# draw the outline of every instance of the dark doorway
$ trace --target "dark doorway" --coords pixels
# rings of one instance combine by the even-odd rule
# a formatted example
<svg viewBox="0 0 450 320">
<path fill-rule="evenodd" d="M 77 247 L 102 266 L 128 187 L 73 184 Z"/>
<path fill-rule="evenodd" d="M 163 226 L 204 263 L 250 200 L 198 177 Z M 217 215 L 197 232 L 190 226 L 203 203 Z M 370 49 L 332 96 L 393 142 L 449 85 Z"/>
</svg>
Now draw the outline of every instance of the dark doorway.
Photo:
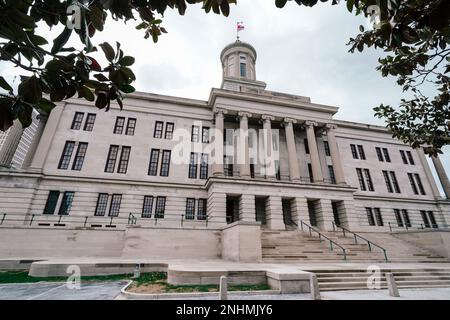
<svg viewBox="0 0 450 320">
<path fill-rule="evenodd" d="M 256 221 L 262 222 L 260 223 L 263 225 L 267 224 L 266 223 L 266 204 L 267 198 L 260 198 L 256 197 L 255 200 L 256 217 Z"/>
<path fill-rule="evenodd" d="M 239 198 L 237 197 L 231 196 L 227 196 L 226 201 L 226 220 L 228 224 L 232 223 L 239 220 Z"/>
<path fill-rule="evenodd" d="M 317 226 L 317 220 L 315 206 L 315 201 L 317 200 L 309 200 L 307 201 L 308 205 L 308 210 L 310 221 L 311 226 Z"/>
<path fill-rule="evenodd" d="M 341 226 L 341 221 L 339 213 L 339 202 L 332 202 L 332 208 L 334 220 L 336 226 Z"/>
<path fill-rule="evenodd" d="M 282 204 L 283 220 L 285 225 L 291 225 L 295 224 L 293 222 L 291 210 L 291 199 L 282 199 Z"/>
</svg>

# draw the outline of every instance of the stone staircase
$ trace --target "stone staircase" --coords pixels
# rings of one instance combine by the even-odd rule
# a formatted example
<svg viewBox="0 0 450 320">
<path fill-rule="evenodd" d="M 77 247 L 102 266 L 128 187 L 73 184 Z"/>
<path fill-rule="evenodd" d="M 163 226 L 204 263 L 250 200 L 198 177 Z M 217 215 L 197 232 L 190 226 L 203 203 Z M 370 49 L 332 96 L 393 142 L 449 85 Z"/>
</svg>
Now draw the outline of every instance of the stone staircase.
<svg viewBox="0 0 450 320">
<path fill-rule="evenodd" d="M 262 230 L 261 238 L 262 248 L 262 257 L 264 262 L 304 262 L 325 261 L 344 262 L 342 250 L 336 246 L 331 252 L 329 241 L 326 240 L 320 241 L 317 234 L 309 235 L 309 233 L 298 230 L 275 231 L 273 230 Z M 388 262 L 433 263 L 441 262 L 448 262 L 447 258 L 438 255 L 428 250 L 413 245 L 403 240 L 397 238 L 387 233 L 363 233 L 362 236 L 386 249 L 388 258 Z M 336 232 L 321 232 L 326 236 L 346 249 L 347 262 L 357 262 L 380 263 L 386 262 L 383 252 L 381 249 L 372 245 L 372 250 L 370 251 L 367 243 L 358 238 L 358 243 L 355 243 L 353 235 L 347 233 L 345 237 L 342 232 L 334 231 Z"/>
<path fill-rule="evenodd" d="M 343 260 L 342 252 L 338 247 L 333 251 L 330 250 L 329 243 L 324 241 L 321 242 L 318 237 L 310 236 L 298 230 L 280 231 L 275 231 L 263 230 L 261 234 L 262 252 L 262 257 L 264 262 L 291 261 L 330 261 Z"/>
<path fill-rule="evenodd" d="M 380 269 L 381 276 L 378 289 L 386 289 L 387 285 L 385 275 L 386 271 L 394 274 L 394 278 L 398 288 L 423 288 L 450 287 L 450 268 L 426 268 L 422 269 Z M 334 270 L 305 270 L 315 273 L 317 276 L 320 291 L 353 290 L 368 290 L 368 278 L 373 275 L 366 270 L 348 269 L 338 269 Z"/>
</svg>

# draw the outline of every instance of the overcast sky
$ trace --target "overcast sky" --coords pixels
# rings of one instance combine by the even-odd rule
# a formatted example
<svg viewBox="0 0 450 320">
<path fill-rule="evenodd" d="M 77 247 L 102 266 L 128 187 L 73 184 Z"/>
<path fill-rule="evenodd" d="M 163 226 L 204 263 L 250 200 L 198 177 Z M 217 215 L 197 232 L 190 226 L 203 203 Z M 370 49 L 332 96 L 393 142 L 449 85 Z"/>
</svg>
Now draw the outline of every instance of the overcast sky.
<svg viewBox="0 0 450 320">
<path fill-rule="evenodd" d="M 365 17 L 356 17 L 349 13 L 343 5 L 336 6 L 320 3 L 313 8 L 301 7 L 290 1 L 284 9 L 276 9 L 273 0 L 238 0 L 238 6 L 231 5 L 231 15 L 227 18 L 212 13 L 206 14 L 199 5 L 189 5 L 185 16 L 179 16 L 177 11 L 169 10 L 163 19 L 163 26 L 170 32 L 162 36 L 157 44 L 143 38 L 143 31 L 134 30 L 135 22 L 130 21 L 127 25 L 109 20 L 106 30 L 93 38 L 95 43 L 120 41 L 126 53 L 136 58 L 136 64 L 132 67 L 138 77 L 134 87 L 141 91 L 207 100 L 212 87 L 220 87 L 222 74 L 219 56 L 223 47 L 236 39 L 236 21 L 243 21 L 246 29 L 240 33 L 241 40 L 251 43 L 256 49 L 258 54 L 256 75 L 258 79 L 267 83 L 267 89 L 311 97 L 313 102 L 340 107 L 337 119 L 383 125 L 382 121 L 374 118 L 372 108 L 382 103 L 396 106 L 402 96 L 401 88 L 395 84 L 395 78 L 384 78 L 375 70 L 378 58 L 383 52 L 372 50 L 350 54 L 346 45 L 350 37 L 357 35 L 359 25 L 368 26 Z M 8 78 L 17 74 L 17 69 L 9 68 L 2 62 L 0 72 Z M 446 148 L 445 153 L 441 158 L 450 174 L 450 148 Z"/>
</svg>

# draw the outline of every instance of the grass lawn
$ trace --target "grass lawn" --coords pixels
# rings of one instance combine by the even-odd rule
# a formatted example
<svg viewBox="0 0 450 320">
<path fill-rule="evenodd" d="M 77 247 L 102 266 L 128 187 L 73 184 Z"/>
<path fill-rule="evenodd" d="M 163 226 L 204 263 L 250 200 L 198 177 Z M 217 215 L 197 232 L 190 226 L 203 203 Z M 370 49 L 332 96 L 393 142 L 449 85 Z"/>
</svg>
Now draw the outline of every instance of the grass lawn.
<svg viewBox="0 0 450 320">
<path fill-rule="evenodd" d="M 198 292 L 218 292 L 220 286 L 216 285 L 172 285 L 167 283 L 167 274 L 163 272 L 151 272 L 149 273 L 143 273 L 138 279 L 132 279 L 133 274 L 110 275 L 98 276 L 89 276 L 81 277 L 81 281 L 95 281 L 99 282 L 108 281 L 133 280 L 133 284 L 128 289 L 129 291 L 139 293 L 175 293 Z M 69 278 L 60 276 L 56 277 L 30 277 L 27 272 L 21 271 L 11 271 L 1 272 L 0 270 L 0 284 L 23 283 L 50 282 L 64 282 Z M 228 291 L 250 291 L 269 290 L 270 286 L 265 285 L 228 285 Z"/>
</svg>

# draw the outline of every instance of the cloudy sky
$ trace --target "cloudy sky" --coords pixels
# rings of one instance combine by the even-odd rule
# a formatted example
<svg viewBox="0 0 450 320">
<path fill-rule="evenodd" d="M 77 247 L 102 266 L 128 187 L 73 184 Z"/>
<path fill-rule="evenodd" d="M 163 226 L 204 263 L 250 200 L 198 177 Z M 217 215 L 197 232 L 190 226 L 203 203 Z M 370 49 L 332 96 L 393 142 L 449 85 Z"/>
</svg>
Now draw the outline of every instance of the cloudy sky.
<svg viewBox="0 0 450 320">
<path fill-rule="evenodd" d="M 382 103 L 396 105 L 402 96 L 401 88 L 396 85 L 394 78 L 382 78 L 376 70 L 377 61 L 382 52 L 371 50 L 360 53 L 350 54 L 346 45 L 350 37 L 357 35 L 359 25 L 369 25 L 365 18 L 352 16 L 342 5 L 336 6 L 320 3 L 314 8 L 300 7 L 291 1 L 282 9 L 276 9 L 273 0 L 238 0 L 238 6 L 231 6 L 231 15 L 227 18 L 212 13 L 206 14 L 199 5 L 190 5 L 185 16 L 179 16 L 177 11 L 169 10 L 163 19 L 163 25 L 169 33 L 162 36 L 157 44 L 143 38 L 143 32 L 134 29 L 136 22 L 130 22 L 126 25 L 110 20 L 105 31 L 94 36 L 95 43 L 120 41 L 126 53 L 137 58 L 133 69 L 137 75 L 136 90 L 206 100 L 212 87 L 221 87 L 221 67 L 219 57 L 222 48 L 236 39 L 236 21 L 243 21 L 246 28 L 241 34 L 241 39 L 252 44 L 258 52 L 257 69 L 257 78 L 267 83 L 267 89 L 311 97 L 313 102 L 341 107 L 336 118 L 346 120 L 383 125 L 381 120 L 374 118 L 372 108 Z M 4 64 L 0 64 L 0 72 L 9 78 L 17 73 L 17 69 L 9 68 Z M 441 158 L 450 174 L 450 147 Z M 50 32 L 56 34 L 58 30 Z"/>
</svg>

